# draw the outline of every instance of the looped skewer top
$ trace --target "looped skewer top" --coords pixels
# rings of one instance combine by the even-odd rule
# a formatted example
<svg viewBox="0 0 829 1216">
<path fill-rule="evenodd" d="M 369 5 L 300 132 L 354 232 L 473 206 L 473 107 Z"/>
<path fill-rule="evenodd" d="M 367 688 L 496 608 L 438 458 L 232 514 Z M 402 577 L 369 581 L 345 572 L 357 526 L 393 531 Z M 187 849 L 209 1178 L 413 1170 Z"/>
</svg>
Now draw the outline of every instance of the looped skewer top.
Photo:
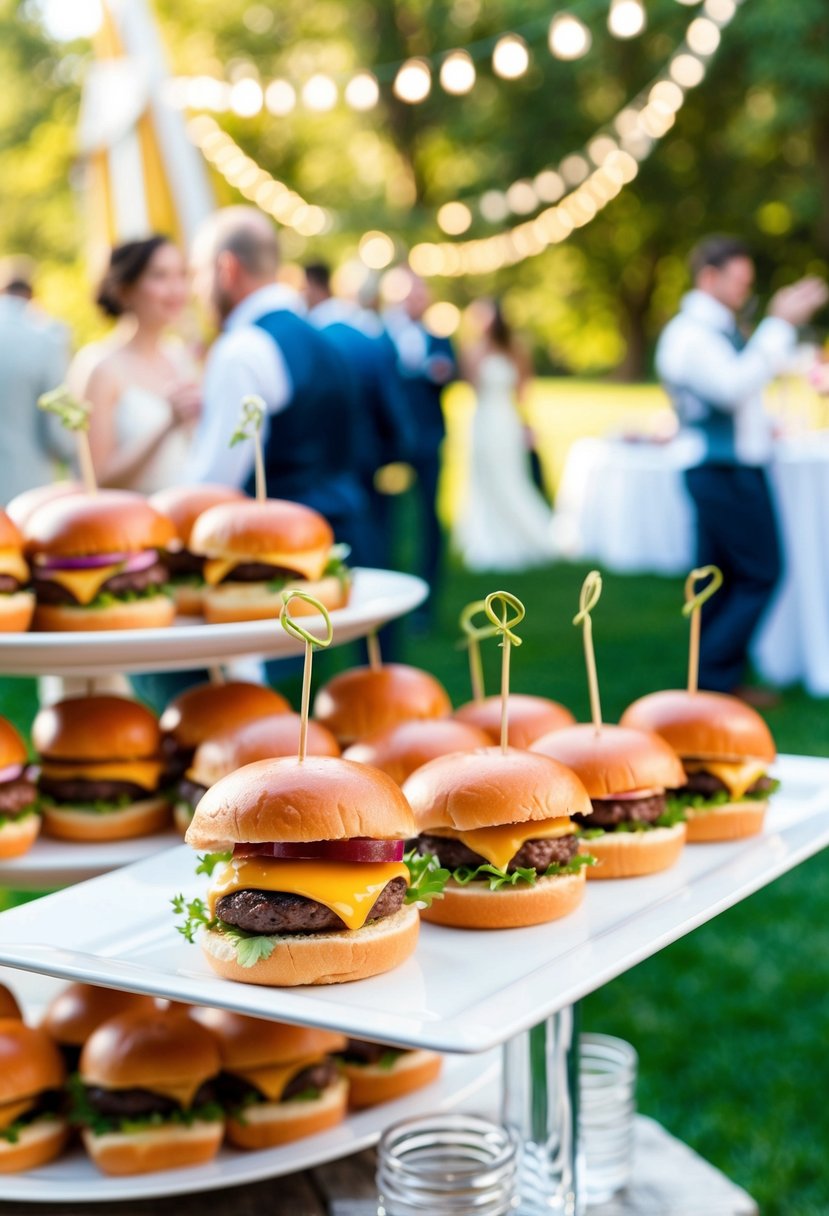
<svg viewBox="0 0 829 1216">
<path fill-rule="evenodd" d="M 573 619 L 573 624 L 577 626 L 584 623 L 601 598 L 602 590 L 602 577 L 599 571 L 593 570 L 585 577 L 580 593 L 579 604 L 579 611 Z"/>
<path fill-rule="evenodd" d="M 477 704 L 485 699 L 485 689 L 483 669 L 480 650 L 480 641 L 496 636 L 500 629 L 490 624 L 475 624 L 474 617 L 486 612 L 485 600 L 477 600 L 466 605 L 460 614 L 459 623 L 464 636 L 461 645 L 466 647 L 468 651 L 471 690 L 473 699 Z"/>
<path fill-rule="evenodd" d="M 254 445 L 256 500 L 261 502 L 267 499 L 266 481 L 261 432 L 267 408 L 266 402 L 260 395 L 253 394 L 242 397 L 240 418 L 236 429 L 230 439 L 229 446 L 233 447 L 247 439 L 252 440 Z"/>
<path fill-rule="evenodd" d="M 508 748 L 509 673 L 511 645 L 520 646 L 522 639 L 513 631 L 513 627 L 525 618 L 525 608 L 522 602 L 510 593 L 503 591 L 496 591 L 487 596 L 484 602 L 484 611 L 492 626 L 492 634 L 501 635 L 502 659 L 501 684 L 501 722 L 500 743 L 502 752 L 506 752 Z M 496 602 L 502 605 L 502 615 L 500 619 L 495 610 Z M 508 614 L 511 607 L 515 614 L 511 619 Z"/>
<path fill-rule="evenodd" d="M 88 436 L 92 408 L 90 404 L 75 397 L 65 384 L 40 396 L 37 403 L 40 409 L 57 417 L 64 428 L 76 435 L 78 459 L 85 488 L 88 493 L 96 493 L 98 488 Z"/>
<path fill-rule="evenodd" d="M 698 689 L 701 618 L 702 605 L 712 597 L 723 584 L 723 573 L 715 564 L 693 569 L 686 578 L 684 589 L 685 601 L 682 610 L 683 615 L 690 618 L 689 656 L 687 686 L 689 693 L 695 693 Z M 698 591 L 694 589 L 699 580 L 709 578 L 708 583 Z"/>
<path fill-rule="evenodd" d="M 282 591 L 283 602 L 279 620 L 282 627 L 289 635 L 305 643 L 305 653 L 300 714 L 300 733 L 298 751 L 298 761 L 303 762 L 306 756 L 313 650 L 315 646 L 325 648 L 329 646 L 333 639 L 333 627 L 328 610 L 319 600 L 307 593 L 297 589 Z M 323 618 L 326 626 L 326 634 L 322 637 L 316 636 L 305 629 L 291 615 L 289 609 L 291 602 L 297 599 L 301 600 L 315 608 Z"/>
<path fill-rule="evenodd" d="M 579 600 L 579 611 L 573 619 L 574 626 L 583 626 L 583 637 L 589 692 L 592 721 L 597 733 L 602 729 L 602 715 L 598 680 L 592 634 L 592 623 L 591 612 L 598 603 L 602 593 L 602 578 L 600 572 L 593 570 L 585 578 L 581 588 Z"/>
</svg>

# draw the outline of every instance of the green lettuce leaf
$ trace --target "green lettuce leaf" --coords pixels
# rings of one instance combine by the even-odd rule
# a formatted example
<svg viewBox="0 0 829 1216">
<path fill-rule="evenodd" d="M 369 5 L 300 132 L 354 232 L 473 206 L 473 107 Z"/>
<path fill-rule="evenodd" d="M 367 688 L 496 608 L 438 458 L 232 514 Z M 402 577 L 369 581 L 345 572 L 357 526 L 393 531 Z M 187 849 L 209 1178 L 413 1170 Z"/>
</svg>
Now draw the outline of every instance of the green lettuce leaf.
<svg viewBox="0 0 829 1216">
<path fill-rule="evenodd" d="M 230 861 L 233 855 L 232 850 L 222 852 L 208 853 L 198 856 L 198 865 L 195 871 L 196 875 L 203 874 L 211 877 L 218 864 L 224 863 Z"/>
<path fill-rule="evenodd" d="M 438 860 L 431 854 L 422 854 L 414 849 L 406 853 L 403 860 L 409 870 L 410 884 L 405 897 L 406 904 L 418 904 L 424 907 L 430 907 L 433 899 L 443 897 L 445 885 L 451 875 L 447 869 L 440 867 Z"/>
<path fill-rule="evenodd" d="M 596 864 L 596 859 L 586 854 L 577 854 L 566 864 L 554 863 L 547 867 L 541 875 L 533 868 L 518 867 L 513 871 L 507 872 L 488 863 L 475 868 L 468 866 L 463 866 L 454 870 L 451 875 L 452 879 L 461 886 L 465 886 L 472 882 L 486 882 L 490 890 L 497 891 L 509 886 L 515 887 L 522 883 L 533 886 L 540 877 L 551 877 L 576 874 L 584 867 Z"/>
</svg>

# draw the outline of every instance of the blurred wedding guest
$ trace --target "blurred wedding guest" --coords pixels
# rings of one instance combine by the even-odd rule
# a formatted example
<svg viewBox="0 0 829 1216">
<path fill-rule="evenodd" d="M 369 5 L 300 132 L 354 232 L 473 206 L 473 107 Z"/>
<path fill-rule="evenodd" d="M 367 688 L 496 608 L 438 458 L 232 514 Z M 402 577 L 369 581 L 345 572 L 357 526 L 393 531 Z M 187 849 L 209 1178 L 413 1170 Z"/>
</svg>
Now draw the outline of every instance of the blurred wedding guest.
<svg viewBox="0 0 829 1216">
<path fill-rule="evenodd" d="M 389 525 L 388 497 L 378 486 L 378 474 L 391 463 L 407 460 L 411 447 L 411 427 L 408 408 L 397 367 L 396 350 L 384 329 L 377 313 L 362 308 L 355 302 L 332 294 L 330 268 L 318 261 L 305 267 L 308 319 L 338 351 L 353 373 L 359 390 L 355 438 L 356 466 L 369 504 L 359 558 L 360 564 L 387 569 L 392 563 L 391 529 Z"/>
<path fill-rule="evenodd" d="M 413 427 L 413 451 L 409 461 L 416 475 L 415 490 L 420 515 L 419 526 L 420 549 L 418 571 L 430 586 L 431 594 L 425 605 L 413 615 L 419 627 L 429 627 L 442 563 L 443 539 L 437 512 L 437 498 L 441 452 L 446 429 L 441 401 L 444 388 L 458 377 L 458 367 L 451 340 L 430 333 L 423 319 L 430 302 L 429 289 L 421 278 L 409 271 L 407 293 L 399 306 L 385 313 L 386 326 L 398 352 L 398 365 Z"/>
<path fill-rule="evenodd" d="M 476 392 L 476 408 L 473 416 L 469 459 L 468 488 L 453 541 L 465 565 L 472 570 L 523 570 L 552 560 L 552 513 L 533 481 L 530 463 L 531 436 L 519 412 L 533 371 L 529 352 L 512 331 L 498 301 L 486 301 L 479 306 L 486 317 L 481 338 L 462 361 L 464 373 Z"/>
<path fill-rule="evenodd" d="M 183 344 L 172 335 L 187 306 L 189 292 L 186 263 L 180 250 L 166 237 L 158 235 L 124 243 L 112 249 L 109 265 L 97 293 L 97 304 L 104 314 L 118 323 L 106 341 L 81 349 L 70 370 L 70 387 L 92 405 L 89 438 L 99 484 L 150 493 L 181 482 L 188 449 L 201 406 L 201 392 L 196 365 Z"/>
<path fill-rule="evenodd" d="M 724 586 L 705 604 L 702 614 L 700 685 L 706 689 L 737 693 L 758 706 L 769 701 L 770 693 L 743 686 L 749 646 L 781 576 L 782 560 L 775 510 L 765 469 L 772 455 L 772 427 L 763 405 L 762 390 L 787 365 L 796 344 L 798 330 L 829 298 L 824 282 L 807 277 L 773 294 L 765 317 L 748 338 L 738 322 L 752 295 L 756 270 L 747 244 L 729 236 L 708 236 L 695 247 L 689 259 L 694 288 L 683 298 L 679 312 L 660 336 L 655 363 L 685 432 L 696 439 L 693 465 L 684 476 L 696 512 L 697 564 L 715 564 L 723 570 Z"/>
<path fill-rule="evenodd" d="M 238 421 L 242 398 L 253 393 L 263 398 L 268 409 L 263 437 L 268 495 L 299 501 L 321 512 L 330 521 L 337 537 L 359 551 L 366 503 L 355 464 L 357 390 L 348 368 L 337 349 L 304 317 L 301 297 L 275 279 L 279 266 L 279 249 L 274 225 L 256 208 L 239 206 L 223 209 L 205 223 L 196 238 L 193 254 L 194 285 L 201 302 L 213 311 L 222 329 L 207 358 L 204 383 L 204 409 L 187 466 L 188 480 L 227 483 L 254 492 L 252 443 L 227 446 Z"/>
<path fill-rule="evenodd" d="M 34 263 L 23 257 L 9 257 L 0 262 L 0 381 L 3 404 L 0 426 L 0 460 L 4 503 L 25 490 L 47 483 L 53 479 L 57 459 L 64 460 L 71 456 L 73 445 L 67 443 L 56 420 L 37 408 L 37 398 L 63 381 L 68 361 L 68 331 L 33 304 Z"/>
</svg>

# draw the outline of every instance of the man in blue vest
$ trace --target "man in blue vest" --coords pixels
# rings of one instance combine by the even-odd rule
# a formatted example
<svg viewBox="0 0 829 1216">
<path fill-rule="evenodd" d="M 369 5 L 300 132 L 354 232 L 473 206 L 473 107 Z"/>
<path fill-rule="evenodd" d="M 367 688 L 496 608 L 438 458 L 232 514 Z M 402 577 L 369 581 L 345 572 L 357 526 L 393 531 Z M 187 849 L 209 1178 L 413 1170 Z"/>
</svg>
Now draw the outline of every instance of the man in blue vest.
<svg viewBox="0 0 829 1216">
<path fill-rule="evenodd" d="M 725 578 L 721 589 L 704 607 L 702 617 L 700 687 L 737 694 L 758 705 L 768 701 L 768 694 L 743 686 L 749 646 L 780 577 L 782 564 L 776 517 L 765 468 L 771 456 L 772 428 L 762 402 L 763 389 L 789 362 L 796 343 L 797 331 L 828 299 L 824 282 L 808 277 L 774 294 L 765 317 L 747 340 L 737 320 L 752 295 L 756 270 L 746 244 L 732 237 L 711 236 L 698 243 L 689 260 L 694 287 L 683 299 L 679 313 L 665 328 L 657 346 L 656 365 L 685 433 L 696 437 L 694 464 L 684 475 L 696 511 L 697 563 L 719 565 Z"/>
<path fill-rule="evenodd" d="M 187 469 L 188 480 L 232 484 L 253 491 L 253 445 L 228 446 L 244 395 L 258 394 L 268 406 L 263 440 L 268 495 L 301 502 L 321 512 L 331 523 L 338 541 L 351 543 L 356 564 L 365 560 L 361 550 L 366 503 L 358 472 L 357 382 L 336 348 L 300 314 L 304 311 L 299 295 L 275 281 L 280 259 L 274 226 L 260 211 L 249 207 L 230 207 L 216 214 L 197 235 L 193 254 L 195 290 L 202 301 L 214 310 L 223 328 L 208 356 L 203 387 L 203 410 Z"/>
</svg>

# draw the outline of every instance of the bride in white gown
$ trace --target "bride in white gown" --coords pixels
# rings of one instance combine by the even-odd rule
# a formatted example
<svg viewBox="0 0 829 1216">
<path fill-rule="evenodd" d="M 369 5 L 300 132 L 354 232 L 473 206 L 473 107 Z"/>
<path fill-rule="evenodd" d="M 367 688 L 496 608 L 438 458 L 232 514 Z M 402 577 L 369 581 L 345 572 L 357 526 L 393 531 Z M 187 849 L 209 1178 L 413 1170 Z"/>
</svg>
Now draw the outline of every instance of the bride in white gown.
<svg viewBox="0 0 829 1216">
<path fill-rule="evenodd" d="M 529 360 L 514 339 L 496 303 L 481 344 L 468 360 L 467 375 L 476 393 L 476 406 L 472 424 L 467 492 L 454 536 L 455 547 L 467 569 L 478 571 L 494 570 L 515 571 L 545 564 L 553 558 L 551 510 L 531 479 L 530 460 L 525 427 L 517 409 L 530 375 Z"/>
<path fill-rule="evenodd" d="M 194 364 L 182 344 L 170 339 L 170 330 L 180 319 L 190 296 L 183 254 L 166 238 L 157 236 L 116 246 L 96 300 L 106 316 L 119 319 L 111 337 L 79 351 L 68 376 L 73 391 L 91 404 L 90 443 L 99 484 L 150 493 L 181 482 L 193 427 L 200 411 L 201 395 Z"/>
</svg>

